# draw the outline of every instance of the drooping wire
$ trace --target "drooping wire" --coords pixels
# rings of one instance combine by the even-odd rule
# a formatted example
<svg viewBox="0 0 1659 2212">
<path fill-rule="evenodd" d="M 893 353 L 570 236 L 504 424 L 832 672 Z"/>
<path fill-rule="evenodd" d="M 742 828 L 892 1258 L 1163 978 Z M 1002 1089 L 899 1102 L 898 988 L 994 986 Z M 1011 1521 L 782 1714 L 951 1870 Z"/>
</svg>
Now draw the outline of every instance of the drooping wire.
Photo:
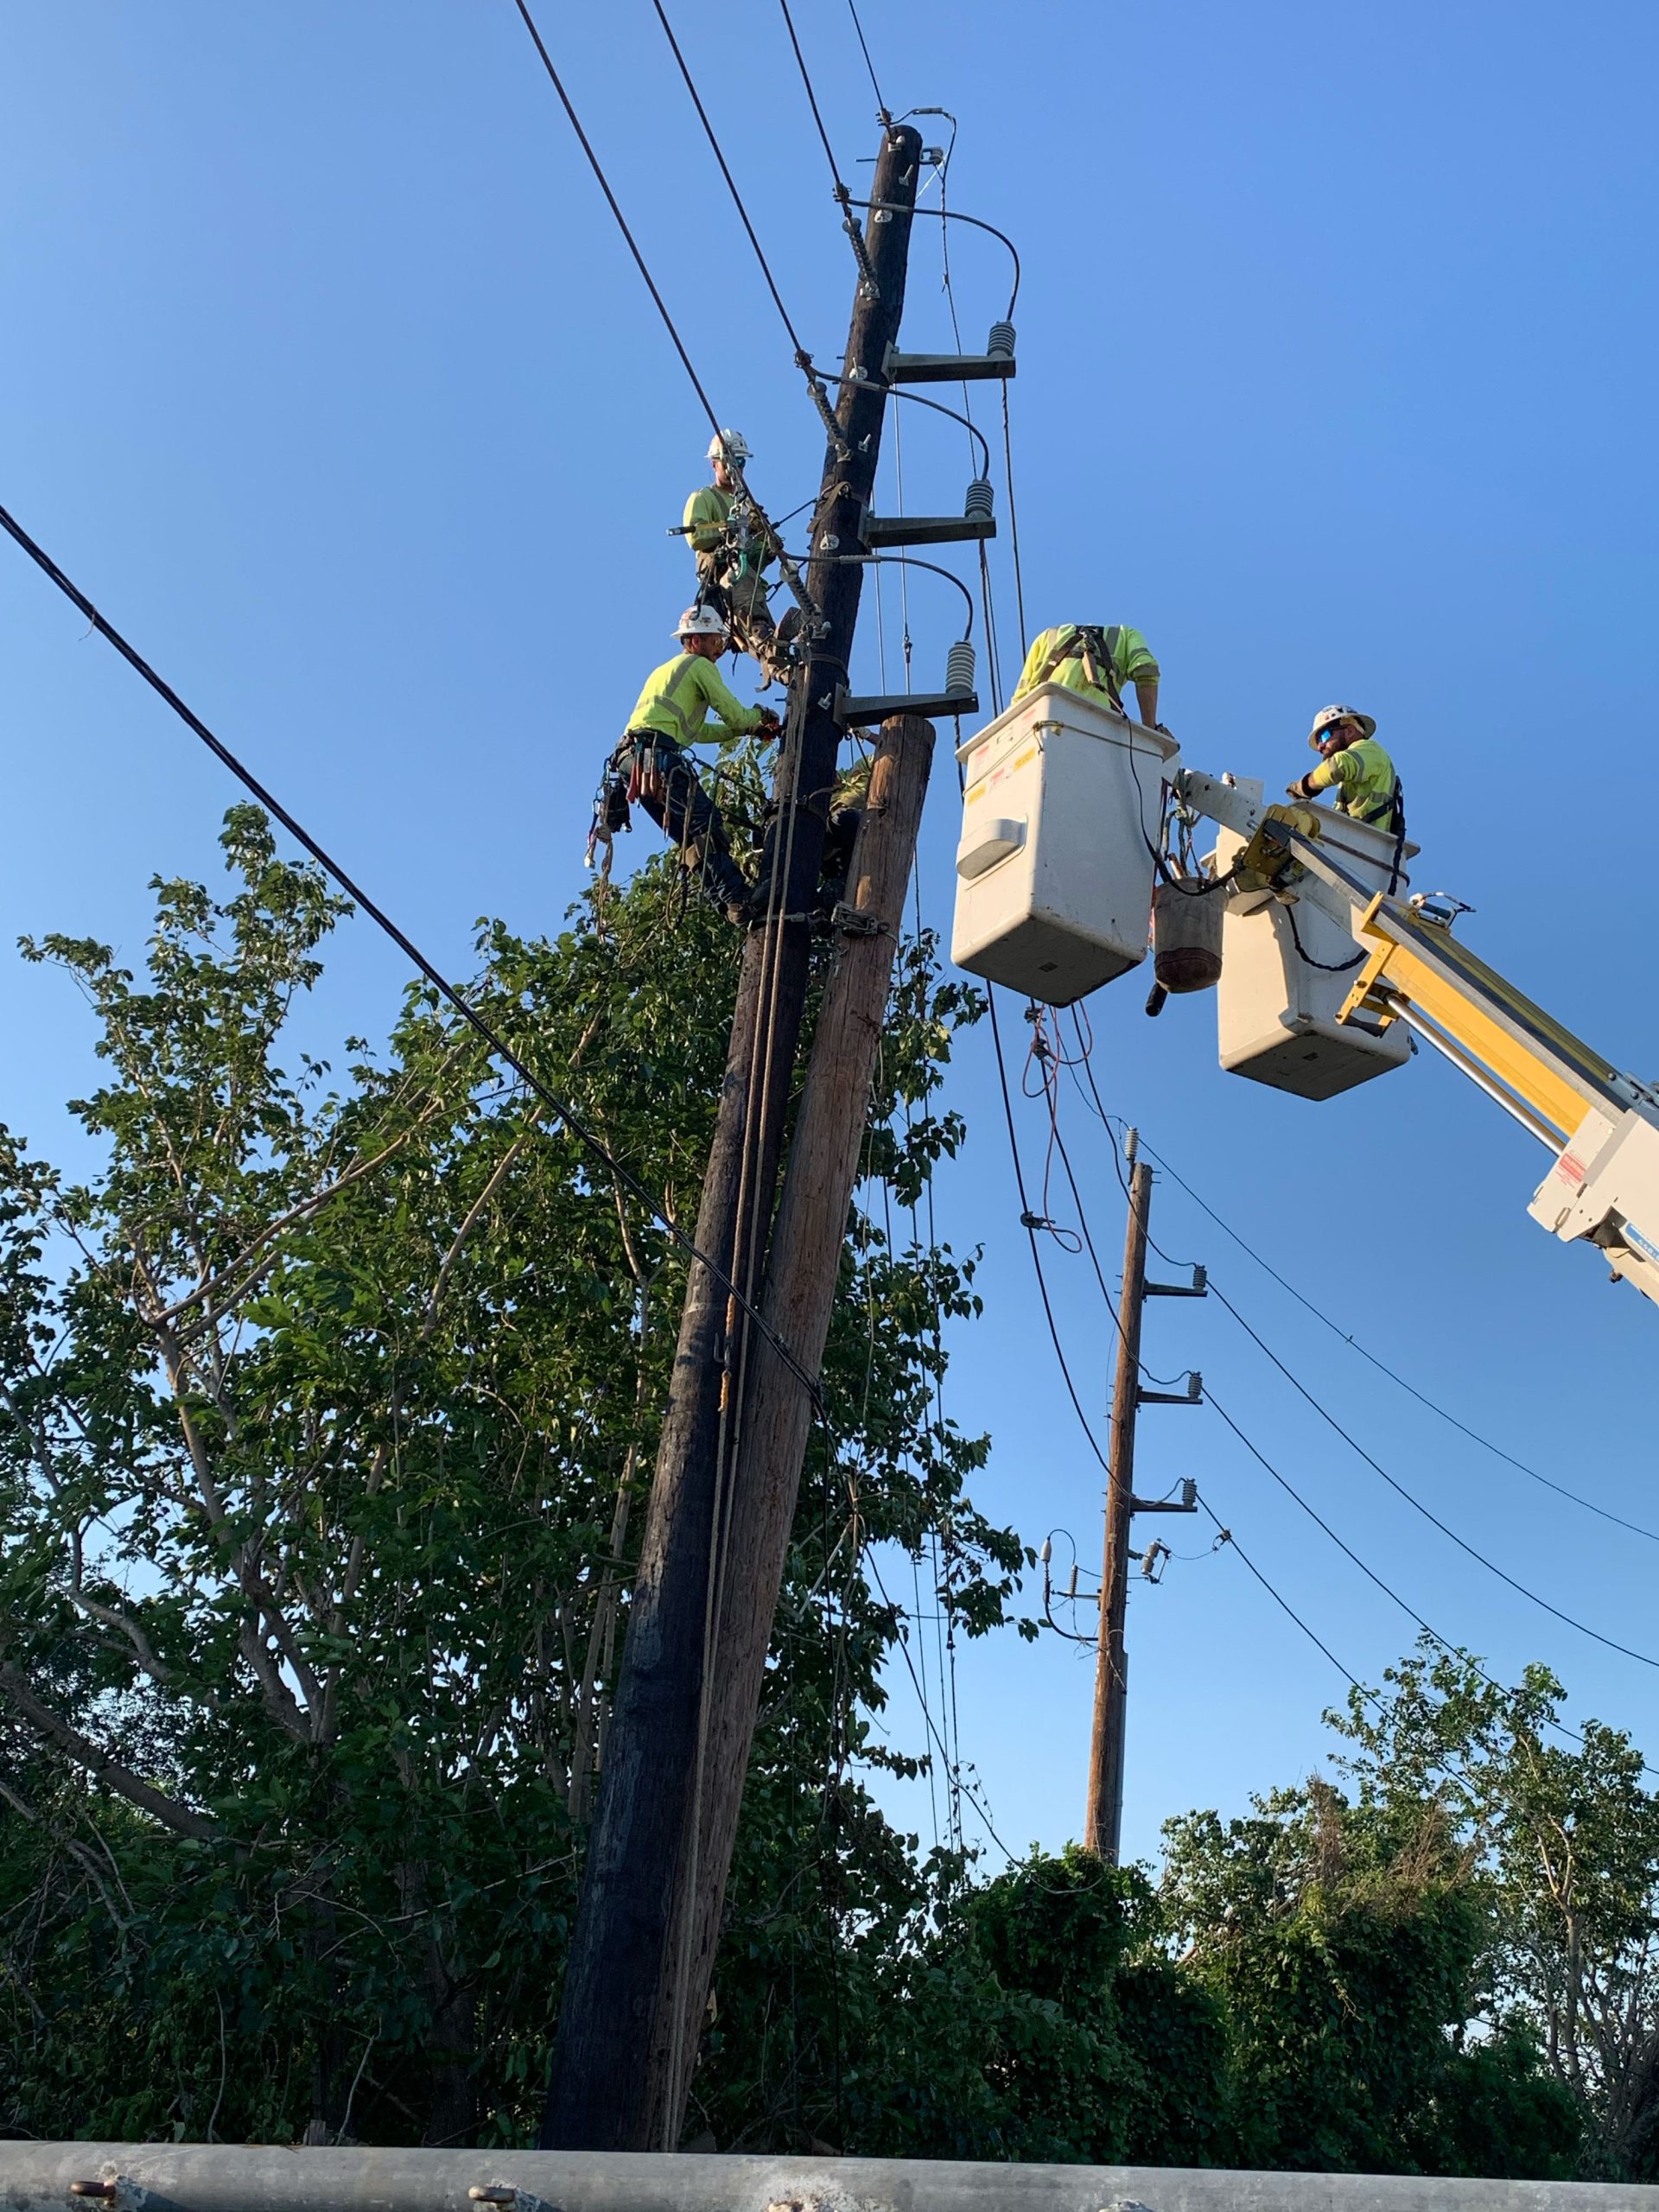
<svg viewBox="0 0 1659 2212">
<path fill-rule="evenodd" d="M 983 472 L 988 475 L 991 464 L 989 443 L 968 416 L 902 385 L 891 385 L 864 377 L 854 377 L 840 372 L 822 372 L 826 381 L 860 389 L 883 391 L 888 398 L 925 407 L 962 424 L 977 442 L 982 452 Z"/>
<path fill-rule="evenodd" d="M 1390 1487 L 1452 1543 L 1513 1590 L 1556 1618 L 1608 1648 L 1651 1668 L 1659 1669 L 1659 1660 L 1605 1635 L 1587 1624 L 1569 1614 L 1498 1566 L 1442 1520 L 1409 1489 L 1383 1466 L 1376 1459 L 1283 1362 L 1227 1296 L 1211 1273 L 1208 1278 L 1209 1289 L 1270 1363 L 1335 1433 Z M 1082 1062 L 1093 1093 L 1096 1109 L 1109 1132 L 1111 1122 L 1100 1098 L 1086 1055 Z M 1152 1239 L 1153 1248 L 1168 1264 L 1179 1266 L 1185 1264 L 1166 1252 Z M 1122 1181 L 1122 1164 L 1117 1158 L 1116 1142 L 1114 1138 L 1114 1159 L 1121 1185 Z M 1144 1147 L 1154 1160 L 1160 1157 L 1148 1144 Z M 1224 1230 L 1227 1226 L 1212 1215 Z M 1554 1489 L 1560 1487 L 1548 1483 L 1548 1487 Z M 1575 1497 L 1574 1493 L 1566 1492 L 1568 1497 Z M 1581 1499 L 1576 1499 L 1580 1503 L 1589 1503 Z M 1638 1529 L 1637 1533 L 1646 1534 L 1649 1532 Z M 1204 1210 L 1207 1212 L 1212 1211 L 1206 1206 Z M 1173 1177 L 1179 1184 L 1181 1179 Z M 1275 1274 L 1275 1280 L 1284 1281 Z M 1189 1187 L 1181 1183 L 1182 1189 Z"/>
<path fill-rule="evenodd" d="M 914 209 L 904 208 L 902 212 L 924 213 L 938 217 L 947 222 L 963 224 L 985 232 L 995 238 L 1007 247 L 1014 261 L 1014 275 L 1006 318 L 1012 321 L 1016 307 L 1021 272 L 1019 253 L 1013 242 L 1001 230 L 984 220 L 954 209 L 918 207 Z M 899 210 L 902 204 L 883 200 L 853 199 L 851 206 L 867 210 Z M 919 112 L 939 112 L 943 111 L 916 111 Z"/>
<path fill-rule="evenodd" d="M 1249 1453 L 1355 1567 L 1417 1625 L 1420 1630 L 1446 1654 L 1467 1660 L 1480 1680 L 1503 1695 L 1506 1688 L 1477 1663 L 1463 1648 L 1456 1645 L 1433 1627 L 1400 1593 L 1357 1554 L 1250 1439 L 1217 1400 L 1206 1384 L 1205 1401 Z M 1548 1725 L 1556 1732 L 1582 1746 L 1586 1740 L 1582 1734 L 1561 1722 L 1552 1720 Z M 1643 1772 L 1659 1775 L 1659 1770 L 1643 1764 Z"/>
<path fill-rule="evenodd" d="M 817 1405 L 821 1388 L 726 1274 L 659 1205 L 568 1103 L 556 1096 L 461 992 L 289 810 L 223 742 L 100 612 L 5 508 L 0 505 L 0 525 L 92 626 L 268 812 L 273 816 L 362 911 L 374 922 L 481 1039 L 492 1054 L 512 1070 L 689 1256 L 702 1264 L 715 1281 L 735 1299 Z"/>
<path fill-rule="evenodd" d="M 1659 1532 L 1622 1516 L 1523 1462 L 1426 1394 L 1340 1325 L 1266 1259 L 1256 1247 L 1234 1230 L 1142 1135 L 1141 1148 L 1156 1160 L 1161 1169 L 1213 1223 L 1282 1289 L 1333 1335 L 1421 1405 L 1468 1439 L 1533 1481 L 1605 1521 L 1651 1541 L 1659 1542 Z"/>
<path fill-rule="evenodd" d="M 1512 1590 L 1559 1621 L 1610 1649 L 1659 1671 L 1659 1658 L 1619 1642 L 1567 1612 L 1503 1569 L 1449 1525 L 1376 1459 L 1280 1358 L 1239 1310 L 1230 1300 L 1211 1275 L 1207 1287 L 1278 1372 L 1347 1446 L 1401 1497 L 1459 1549 Z"/>
<path fill-rule="evenodd" d="M 1218 1530 L 1217 1541 L 1234 1551 L 1254 1578 L 1298 1628 L 1341 1675 L 1357 1693 L 1370 1700 L 1373 1697 L 1296 1611 L 1251 1559 L 1230 1527 L 1224 1526 L 1199 1492 L 1196 1502 Z"/>
</svg>

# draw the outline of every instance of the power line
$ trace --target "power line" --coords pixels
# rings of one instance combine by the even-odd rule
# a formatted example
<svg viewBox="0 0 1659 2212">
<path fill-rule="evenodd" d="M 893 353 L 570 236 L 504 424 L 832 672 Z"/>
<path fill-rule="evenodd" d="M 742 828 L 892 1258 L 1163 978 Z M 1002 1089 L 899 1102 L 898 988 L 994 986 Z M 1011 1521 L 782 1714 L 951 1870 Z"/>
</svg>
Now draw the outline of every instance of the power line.
<svg viewBox="0 0 1659 2212">
<path fill-rule="evenodd" d="M 842 226 L 850 241 L 863 283 L 874 291 L 880 291 L 861 232 L 850 211 L 853 204 L 849 189 L 842 177 L 831 143 L 825 126 L 805 59 L 798 36 L 787 0 L 779 1 L 810 107 L 834 181 L 834 195 L 842 208 Z"/>
<path fill-rule="evenodd" d="M 1226 1295 L 1211 1273 L 1208 1279 L 1210 1290 L 1270 1363 L 1338 1436 L 1392 1489 L 1452 1542 L 1514 1591 L 1560 1621 L 1611 1649 L 1659 1670 L 1659 1659 L 1618 1642 L 1571 1615 L 1504 1570 L 1438 1516 L 1410 1489 L 1385 1468 L 1282 1361 Z M 1110 1134 L 1110 1126 L 1085 1053 L 1083 1062 L 1100 1116 Z M 1154 1243 L 1154 1249 L 1171 1265 L 1182 1265 Z M 1113 1135 L 1113 1155 L 1121 1184 L 1123 1179 Z M 1149 1144 L 1145 1148 L 1153 1159 L 1160 1158 Z"/>
<path fill-rule="evenodd" d="M 878 118 L 884 126 L 890 126 L 893 119 L 884 99 L 859 16 L 855 0 L 848 0 L 849 10 L 878 105 Z"/>
<path fill-rule="evenodd" d="M 525 0 L 513 1 L 683 367 L 717 440 L 721 433 L 721 422 L 671 313 L 548 50 Z M 745 492 L 760 528 L 779 563 L 784 580 L 808 617 L 817 613 L 800 580 L 797 565 L 786 554 L 777 530 L 744 480 L 741 466 L 728 458 Z"/>
<path fill-rule="evenodd" d="M 1520 1595 L 1551 1616 L 1611 1650 L 1659 1671 L 1659 1659 L 1618 1642 L 1571 1615 L 1508 1573 L 1447 1524 L 1375 1459 L 1280 1358 L 1211 1277 L 1208 1288 L 1283 1377 L 1357 1455 L 1422 1516 L 1464 1553 Z"/>
<path fill-rule="evenodd" d="M 1143 1136 L 1143 1147 L 1206 1216 L 1302 1307 L 1385 1377 L 1459 1433 L 1533 1481 L 1608 1522 L 1650 1541 L 1659 1542 L 1659 1532 L 1622 1516 L 1529 1465 L 1461 1420 L 1384 1362 L 1356 1337 L 1340 1328 L 1319 1305 L 1300 1290 L 1208 1204 Z"/>
<path fill-rule="evenodd" d="M 1224 1526 L 1200 1493 L 1197 1502 L 1217 1529 L 1218 1541 L 1232 1549 L 1256 1580 L 1290 1619 L 1360 1694 L 1370 1699 L 1374 1694 L 1365 1690 L 1359 1681 L 1288 1602 L 1246 1553 L 1230 1527 Z"/>
<path fill-rule="evenodd" d="M 3 506 L 0 506 L 0 525 L 91 624 L 234 776 L 396 945 L 481 1039 L 493 1054 L 512 1070 L 689 1256 L 701 1263 L 766 1338 L 817 1406 L 821 1387 L 728 1277 L 666 1213 L 566 1102 L 557 1097 L 376 901 L 372 899 L 276 797 L 268 790 L 100 612 Z"/>
<path fill-rule="evenodd" d="M 721 423 L 676 325 L 554 63 L 525 0 L 513 1 L 620 229 L 714 431 L 719 434 Z"/>
<path fill-rule="evenodd" d="M 796 365 L 803 371 L 818 414 L 832 440 L 840 438 L 840 428 L 830 406 L 823 382 L 797 332 L 744 201 L 667 16 L 662 0 L 652 0 L 653 7 L 754 253 L 771 296 L 793 347 Z"/>
<path fill-rule="evenodd" d="M 1465 1649 L 1453 1644 L 1436 1630 L 1341 1537 L 1240 1427 L 1206 1386 L 1205 1401 L 1255 1460 L 1358 1569 L 1417 1625 L 1421 1631 L 1448 1655 L 1467 1660 L 1480 1681 L 1505 1696 L 1509 1690 L 1480 1666 Z M 1585 1736 L 1564 1724 L 1552 1719 L 1548 1724 L 1554 1732 L 1583 1747 Z M 1659 1776 L 1659 1770 L 1643 1763 L 1643 1771 Z"/>
</svg>

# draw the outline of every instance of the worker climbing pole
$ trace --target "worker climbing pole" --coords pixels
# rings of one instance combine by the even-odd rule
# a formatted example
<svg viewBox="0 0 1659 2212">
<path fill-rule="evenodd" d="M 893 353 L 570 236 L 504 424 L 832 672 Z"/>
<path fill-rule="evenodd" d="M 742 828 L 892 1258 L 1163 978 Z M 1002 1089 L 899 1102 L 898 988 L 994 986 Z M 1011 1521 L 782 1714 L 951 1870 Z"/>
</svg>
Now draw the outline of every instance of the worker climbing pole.
<svg viewBox="0 0 1659 2212">
<path fill-rule="evenodd" d="M 699 1837 L 710 1827 L 728 1837 L 734 1822 L 710 1817 L 709 1787 L 741 1795 L 741 1771 L 705 1772 L 710 1626 L 724 1606 L 746 1602 L 721 1574 L 738 1419 L 749 1349 L 746 1325 L 721 1279 L 734 1281 L 752 1304 L 760 1286 L 806 993 L 811 909 L 836 779 L 841 733 L 833 706 L 847 676 L 863 574 L 852 553 L 874 489 L 887 394 L 881 372 L 899 330 L 922 139 L 912 128 L 883 129 L 835 423 L 812 524 L 807 590 L 816 613 L 804 621 L 776 775 L 763 915 L 747 939 L 698 1222 L 674 1366 L 561 2009 L 542 2140 L 545 2148 L 676 2148 L 696 2039 L 685 2031 L 695 1891 L 726 1873 L 699 1864 Z M 747 1600 L 771 1614 L 757 1586 Z M 851 1103 L 861 1122 L 865 1093 Z"/>
</svg>

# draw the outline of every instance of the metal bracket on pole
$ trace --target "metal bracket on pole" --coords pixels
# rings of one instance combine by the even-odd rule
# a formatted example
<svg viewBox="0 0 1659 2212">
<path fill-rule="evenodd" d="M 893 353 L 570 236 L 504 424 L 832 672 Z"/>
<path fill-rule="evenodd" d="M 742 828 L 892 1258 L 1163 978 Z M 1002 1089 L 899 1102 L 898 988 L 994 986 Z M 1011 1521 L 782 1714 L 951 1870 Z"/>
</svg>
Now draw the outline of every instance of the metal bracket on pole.
<svg viewBox="0 0 1659 2212">
<path fill-rule="evenodd" d="M 889 346 L 882 365 L 882 375 L 889 384 L 940 382 L 952 383 L 981 380 L 1007 380 L 1016 374 L 1016 363 L 1012 354 L 959 355 L 908 353 Z"/>
<path fill-rule="evenodd" d="M 843 728 L 876 723 L 898 715 L 907 714 L 930 719 L 977 713 L 980 706 L 976 694 L 941 692 L 932 694 L 852 696 L 838 684 L 829 704 L 833 719 Z"/>
<path fill-rule="evenodd" d="M 877 517 L 866 512 L 859 531 L 862 543 L 871 550 L 899 546 L 987 540 L 996 536 L 995 516 L 982 514 L 950 516 L 905 517 Z"/>
<path fill-rule="evenodd" d="M 1156 1404 L 1195 1405 L 1202 1402 L 1202 1378 L 1200 1373 L 1195 1370 L 1189 1373 L 1187 1390 L 1183 1393 L 1171 1393 L 1137 1389 L 1135 1395 L 1137 1405 Z"/>
</svg>

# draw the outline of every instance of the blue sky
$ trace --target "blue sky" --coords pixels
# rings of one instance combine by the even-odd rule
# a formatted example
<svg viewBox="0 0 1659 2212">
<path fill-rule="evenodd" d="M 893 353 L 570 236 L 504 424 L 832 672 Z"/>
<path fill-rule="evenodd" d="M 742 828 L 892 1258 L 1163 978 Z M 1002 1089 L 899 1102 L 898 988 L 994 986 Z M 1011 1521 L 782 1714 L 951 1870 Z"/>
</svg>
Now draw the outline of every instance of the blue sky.
<svg viewBox="0 0 1659 2212">
<path fill-rule="evenodd" d="M 1195 765 L 1283 779 L 1301 771 L 1311 710 L 1343 696 L 1375 714 L 1408 782 L 1424 882 L 1472 901 L 1470 942 L 1622 1065 L 1654 1074 L 1646 782 L 1655 539 L 1652 10 L 1605 0 L 1573 21 L 1536 4 L 999 6 L 867 0 L 864 20 L 888 103 L 945 106 L 961 118 L 951 200 L 1009 231 L 1024 257 L 1014 427 L 1026 600 L 1034 626 L 1081 615 L 1137 622 L 1165 663 L 1164 713 Z M 476 916 L 550 928 L 575 890 L 594 770 L 687 595 L 684 550 L 664 533 L 700 472 L 707 428 L 507 0 L 243 8 L 60 3 L 13 14 L 0 107 L 0 270 L 10 341 L 0 354 L 0 498 L 439 960 L 464 970 Z M 1654 1310 L 1527 1218 L 1543 1153 L 1438 1063 L 1314 1108 L 1220 1075 L 1206 1003 L 1145 1023 L 1134 980 L 1090 1006 L 1102 1095 L 1321 1310 L 1476 1429 L 1630 1518 L 1655 1527 Z M 0 883 L 0 942 L 60 926 L 142 952 L 151 873 L 213 875 L 224 775 L 18 556 L 0 556 L 0 695 L 9 730 L 13 853 Z M 547 10 L 543 29 L 723 415 L 751 439 L 757 489 L 780 512 L 814 488 L 821 438 L 646 0 L 599 10 Z M 1154 1198 L 1159 1241 L 1200 1261 L 1374 1455 L 1510 1574 L 1618 1641 L 1656 1649 L 1652 1545 L 1564 1503 L 1433 1420 L 1310 1319 L 1167 1180 Z M 1341 1680 L 1226 1553 L 1179 1563 L 1133 1604 L 1128 1849 L 1151 1853 L 1163 1817 L 1305 1773 Z M 1217 1305 L 1152 1308 L 1148 1363 L 1202 1370 L 1237 1421 L 1389 1585 L 1503 1675 L 1547 1658 L 1586 1712 L 1629 1726 L 1659 1762 L 1656 1675 L 1531 1606 L 1420 1519 L 1295 1398 Z M 1034 1541 L 1059 1526 L 1098 1554 L 1098 1478 L 1046 1350 L 983 1028 L 963 1040 L 951 1086 L 971 1141 L 938 1192 L 941 1233 L 983 1251 L 984 1319 L 960 1338 L 950 1410 L 996 1439 L 980 1502 Z M 714 36 L 672 10 L 806 344 L 838 360 L 851 270 L 778 11 L 733 0 Z M 1141 1488 L 1192 1475 L 1262 1569 L 1351 1669 L 1372 1681 L 1415 1633 L 1205 1411 L 1145 1417 Z M 1079 1825 L 1090 1688 L 1086 1654 L 1006 1637 L 960 1658 L 960 1739 L 1007 1840 L 1057 1843 Z M 63 979 L 0 951 L 0 1117 L 73 1160 L 61 1102 L 91 1079 L 90 1023 Z M 844 172 L 875 150 L 874 101 L 841 0 L 803 0 L 797 18 Z M 319 1037 L 378 1029 L 403 980 L 397 957 L 360 922 L 344 935 L 311 1020 Z M 1109 1335 L 1085 1262 L 1053 1252 L 1049 1272 L 1084 1402 L 1104 1408 Z M 916 413 L 904 423 L 907 505 L 954 506 L 966 478 L 960 437 Z M 1111 1272 L 1122 1208 L 1101 1134 L 1072 1098 L 1065 1126 Z M 952 269 L 970 343 L 1007 305 L 1001 248 L 962 233 Z M 946 774 L 931 796 L 920 870 L 924 912 L 947 930 L 957 804 Z M 938 680 L 960 601 L 925 575 L 910 588 L 918 682 Z M 947 344 L 934 224 L 918 234 L 906 340 Z M 1003 657 L 1018 652 L 1004 505 L 995 569 Z M 880 680 L 871 598 L 859 680 Z M 1197 1522 L 1160 1529 L 1198 1553 Z"/>
</svg>

